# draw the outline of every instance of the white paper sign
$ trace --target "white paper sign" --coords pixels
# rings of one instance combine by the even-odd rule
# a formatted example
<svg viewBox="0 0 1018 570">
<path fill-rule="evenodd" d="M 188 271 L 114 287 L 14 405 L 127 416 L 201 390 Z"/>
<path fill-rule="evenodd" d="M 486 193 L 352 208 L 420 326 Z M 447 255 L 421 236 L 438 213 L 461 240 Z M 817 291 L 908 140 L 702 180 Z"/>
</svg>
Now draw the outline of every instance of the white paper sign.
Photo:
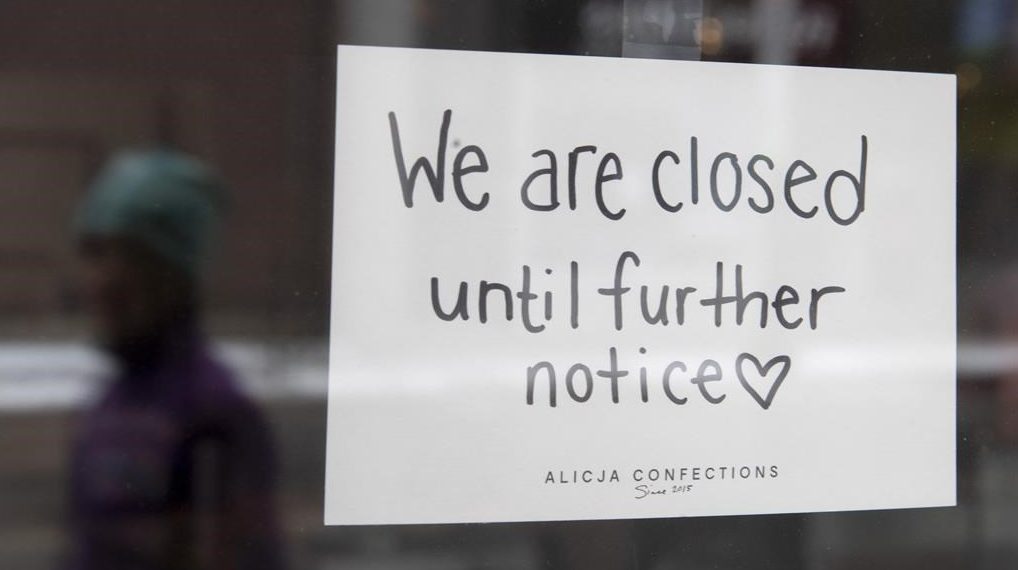
<svg viewBox="0 0 1018 570">
<path fill-rule="evenodd" d="M 955 84 L 952 76 L 833 69 L 359 47 L 338 48 L 336 170 L 325 521 L 329 525 L 636 518 L 900 508 L 955 505 Z"/>
</svg>

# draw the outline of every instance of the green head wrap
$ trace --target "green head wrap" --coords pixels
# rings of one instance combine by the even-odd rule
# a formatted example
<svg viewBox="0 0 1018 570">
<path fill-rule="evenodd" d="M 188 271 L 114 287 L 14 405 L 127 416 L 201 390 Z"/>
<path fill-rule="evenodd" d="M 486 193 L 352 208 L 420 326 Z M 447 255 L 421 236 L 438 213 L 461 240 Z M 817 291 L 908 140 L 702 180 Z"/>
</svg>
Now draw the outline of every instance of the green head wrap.
<svg viewBox="0 0 1018 570">
<path fill-rule="evenodd" d="M 80 237 L 91 235 L 131 238 L 141 243 L 154 253 L 193 276 L 200 274 L 219 220 L 225 189 L 218 175 L 199 160 L 179 152 L 159 150 L 125 152 L 113 157 L 91 186 L 86 199 L 79 210 L 75 225 L 76 234 Z"/>
</svg>

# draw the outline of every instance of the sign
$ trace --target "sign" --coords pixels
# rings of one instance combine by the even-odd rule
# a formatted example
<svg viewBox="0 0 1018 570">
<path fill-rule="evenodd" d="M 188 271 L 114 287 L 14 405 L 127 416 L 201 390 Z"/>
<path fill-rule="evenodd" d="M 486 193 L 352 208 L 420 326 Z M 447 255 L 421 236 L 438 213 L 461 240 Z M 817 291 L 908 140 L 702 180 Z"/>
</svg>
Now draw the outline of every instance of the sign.
<svg viewBox="0 0 1018 570">
<path fill-rule="evenodd" d="M 955 84 L 951 76 L 852 70 L 342 46 L 338 52 L 337 130 L 325 517 L 326 524 L 393 524 L 636 518 L 903 508 L 955 505 Z"/>
</svg>

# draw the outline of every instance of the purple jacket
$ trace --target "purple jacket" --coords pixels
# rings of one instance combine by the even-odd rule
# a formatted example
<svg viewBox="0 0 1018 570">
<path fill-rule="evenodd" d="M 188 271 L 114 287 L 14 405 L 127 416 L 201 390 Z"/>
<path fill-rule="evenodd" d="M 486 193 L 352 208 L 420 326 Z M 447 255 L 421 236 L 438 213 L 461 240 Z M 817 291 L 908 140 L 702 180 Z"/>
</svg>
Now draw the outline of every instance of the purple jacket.
<svg viewBox="0 0 1018 570">
<path fill-rule="evenodd" d="M 273 570 L 283 567 L 274 502 L 277 467 L 268 426 L 257 406 L 240 391 L 229 371 L 212 358 L 198 334 L 169 334 L 147 349 L 138 349 L 98 403 L 83 416 L 73 444 L 71 472 L 71 514 L 73 538 L 70 568 L 74 570 L 160 569 L 197 568 Z"/>
</svg>

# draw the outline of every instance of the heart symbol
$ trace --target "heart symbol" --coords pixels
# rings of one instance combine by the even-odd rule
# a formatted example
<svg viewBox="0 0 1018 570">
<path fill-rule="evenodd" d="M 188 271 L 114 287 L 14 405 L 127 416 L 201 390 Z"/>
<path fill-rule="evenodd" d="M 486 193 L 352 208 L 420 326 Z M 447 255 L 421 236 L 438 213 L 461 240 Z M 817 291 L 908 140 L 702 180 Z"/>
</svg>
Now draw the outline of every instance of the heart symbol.
<svg viewBox="0 0 1018 570">
<path fill-rule="evenodd" d="M 764 410 L 768 410 L 772 403 L 778 389 L 788 374 L 791 364 L 790 356 L 784 355 L 777 356 L 763 365 L 754 355 L 747 353 L 741 353 L 736 360 L 736 370 L 740 383 Z M 743 364 L 747 361 L 752 362 L 761 378 L 766 377 L 771 368 L 778 364 L 782 365 L 780 371 L 769 389 L 765 398 L 761 397 L 759 393 L 747 380 L 743 372 Z"/>
</svg>

